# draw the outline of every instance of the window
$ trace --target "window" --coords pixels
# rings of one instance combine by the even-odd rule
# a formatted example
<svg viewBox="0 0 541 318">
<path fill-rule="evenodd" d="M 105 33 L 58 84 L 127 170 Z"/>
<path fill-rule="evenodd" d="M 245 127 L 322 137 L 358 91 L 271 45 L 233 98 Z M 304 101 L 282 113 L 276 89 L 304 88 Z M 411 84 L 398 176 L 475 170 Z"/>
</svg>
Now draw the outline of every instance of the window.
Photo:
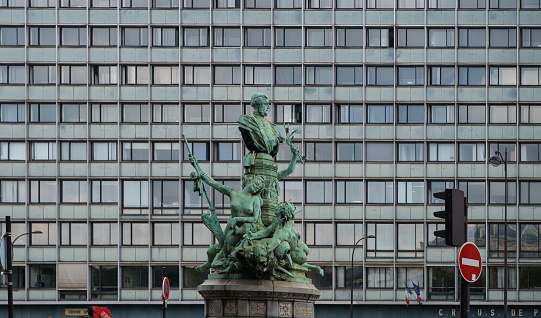
<svg viewBox="0 0 541 318">
<path fill-rule="evenodd" d="M 394 0 L 367 0 L 367 8 L 372 9 L 393 9 L 394 7 Z"/>
<path fill-rule="evenodd" d="M 422 223 L 398 223 L 397 226 L 397 257 L 418 258 L 423 257 L 424 253 L 424 227 Z M 422 277 L 422 273 L 420 276 Z M 409 281 L 405 281 L 406 283 Z"/>
<path fill-rule="evenodd" d="M 541 204 L 541 182 L 527 181 L 521 181 L 520 184 L 520 204 L 530 205 L 534 205 Z"/>
<path fill-rule="evenodd" d="M 516 67 L 490 67 L 490 85 L 516 85 L 516 78 L 517 80 L 516 71 Z"/>
<path fill-rule="evenodd" d="M 358 123 L 363 123 L 363 105 L 347 104 L 338 104 L 336 110 L 337 108 L 337 123 L 341 124 Z"/>
<path fill-rule="evenodd" d="M 209 28 L 184 28 L 184 41 L 183 45 L 186 47 L 207 47 L 209 42 Z"/>
<path fill-rule="evenodd" d="M 429 161 L 448 162 L 455 162 L 455 145 L 452 143 L 428 143 L 428 151 Z"/>
<path fill-rule="evenodd" d="M 512 124 L 516 123 L 516 105 L 490 105 L 489 108 L 490 114 L 489 118 L 491 123 Z"/>
<path fill-rule="evenodd" d="M 292 154 L 290 148 L 288 147 L 280 147 L 279 151 L 275 158 L 278 163 L 280 161 L 285 162 L 290 162 L 292 158 Z M 300 142 L 293 142 L 294 146 L 300 149 L 302 148 L 302 143 Z"/>
<path fill-rule="evenodd" d="M 455 113 L 454 109 L 455 109 L 454 105 L 429 105 L 430 115 L 430 123 L 435 124 L 453 124 L 455 121 Z"/>
<path fill-rule="evenodd" d="M 152 266 L 153 281 L 152 282 L 152 288 L 161 288 L 163 281 L 163 268 L 165 267 L 165 277 L 169 278 L 171 289 L 178 289 L 180 280 L 179 277 L 179 269 L 178 264 L 177 266 Z M 183 1 L 189 1 L 185 0 Z"/>
<path fill-rule="evenodd" d="M 306 75 L 305 84 L 308 85 L 332 85 L 333 80 L 332 71 L 332 67 L 322 66 L 306 66 L 306 72 L 305 77 Z"/>
<path fill-rule="evenodd" d="M 179 33 L 178 28 L 172 27 L 152 27 L 152 43 L 153 47 L 178 47 L 178 41 Z M 168 1 L 170 0 L 165 0 Z"/>
<path fill-rule="evenodd" d="M 382 143 L 370 142 L 366 144 L 366 161 L 394 161 L 394 157 L 393 144 L 391 143 Z"/>
<path fill-rule="evenodd" d="M 329 223 L 305 223 L 305 227 L 304 238 L 307 245 L 310 246 L 318 245 L 323 246 L 331 246 L 334 240 L 333 229 L 333 225 Z"/>
<path fill-rule="evenodd" d="M 214 189 L 213 192 L 214 200 L 214 204 L 217 209 L 216 213 L 222 214 L 229 213 L 230 205 L 230 198 L 226 195 L 225 195 Z M 233 188 L 234 189 L 241 189 L 241 182 L 237 180 L 215 180 L 219 183 Z"/>
<path fill-rule="evenodd" d="M 420 124 L 424 123 L 424 105 L 398 105 L 398 123 L 406 124 L 404 123 L 413 124 Z"/>
<path fill-rule="evenodd" d="M 53 289 L 56 288 L 56 265 L 52 264 L 33 264 L 29 266 L 28 264 L 30 273 L 30 283 L 29 288 L 40 288 L 44 289 L 49 288 Z"/>
<path fill-rule="evenodd" d="M 119 1 L 117 0 L 92 0 L 92 7 L 111 8 L 115 8 L 118 6 L 117 2 Z"/>
<path fill-rule="evenodd" d="M 336 274 L 335 288 L 343 290 L 345 288 L 350 289 L 353 281 L 353 288 L 358 289 L 363 289 L 363 267 L 359 266 L 356 266 L 352 268 L 349 266 L 337 266 L 333 268 Z"/>
<path fill-rule="evenodd" d="M 118 203 L 118 181 L 97 180 L 92 180 L 92 203 Z"/>
<path fill-rule="evenodd" d="M 367 204 L 392 204 L 394 201 L 394 189 L 392 181 L 367 181 Z"/>
<path fill-rule="evenodd" d="M 415 67 L 398 67 L 398 85 L 424 85 L 424 67 L 420 66 Z"/>
<path fill-rule="evenodd" d="M 116 142 L 92 142 L 92 161 L 117 161 L 117 146 Z"/>
<path fill-rule="evenodd" d="M 147 123 L 149 120 L 149 109 L 148 104 L 122 104 L 123 114 L 123 122 L 128 123 Z"/>
<path fill-rule="evenodd" d="M 394 121 L 394 110 L 393 105 L 367 105 L 367 111 L 368 123 L 375 124 L 392 124 Z"/>
<path fill-rule="evenodd" d="M 540 224 L 520 224 L 520 257 L 537 258 L 541 258 L 541 251 L 540 244 L 541 240 L 540 233 Z"/>
<path fill-rule="evenodd" d="M 86 46 L 87 42 L 87 31 L 86 27 L 62 27 L 61 30 L 61 41 L 60 45 L 65 46 Z"/>
<path fill-rule="evenodd" d="M 129 65 L 125 66 L 122 66 L 122 85 L 144 85 L 149 84 L 149 67 L 145 65 Z"/>
<path fill-rule="evenodd" d="M 215 4 L 214 8 L 240 8 L 240 0 L 213 0 Z"/>
<path fill-rule="evenodd" d="M 206 104 L 184 104 L 184 122 L 189 123 L 206 123 L 210 122 L 210 105 Z"/>
<path fill-rule="evenodd" d="M 141 288 L 148 289 L 148 282 L 149 278 L 148 271 L 148 266 L 123 266 L 122 269 L 122 288 L 133 289 L 137 289 Z"/>
<path fill-rule="evenodd" d="M 62 65 L 61 70 L 60 77 L 61 75 L 61 80 L 60 84 L 68 84 L 72 85 L 83 84 L 87 84 L 88 80 L 87 71 L 87 66 L 76 66 Z"/>
<path fill-rule="evenodd" d="M 424 162 L 424 143 L 398 143 L 398 162 Z"/>
<path fill-rule="evenodd" d="M 445 189 L 450 189 L 454 188 L 454 182 L 452 181 L 428 181 L 428 189 L 429 203 L 434 204 L 443 204 L 446 202 L 445 201 L 434 197 L 434 193 L 441 192 L 445 191 Z"/>
<path fill-rule="evenodd" d="M 489 181 L 489 204 L 505 204 L 505 182 Z M 508 182 L 507 185 L 508 189 L 507 190 L 508 204 L 516 204 L 516 198 L 517 189 L 516 182 Z"/>
<path fill-rule="evenodd" d="M 244 32 L 245 38 L 245 47 L 271 47 L 271 28 L 245 28 Z"/>
<path fill-rule="evenodd" d="M 521 31 L 521 43 L 522 47 L 533 48 L 537 47 L 541 47 L 541 29 L 529 28 L 522 28 Z"/>
<path fill-rule="evenodd" d="M 336 66 L 336 85 L 350 86 L 355 85 L 362 85 L 363 74 L 363 70 L 362 66 Z"/>
<path fill-rule="evenodd" d="M 404 284 L 406 284 L 413 293 L 413 284 L 409 283 L 415 283 L 420 289 L 424 289 L 424 279 L 423 268 L 404 268 L 396 267 L 397 277 L 397 287 L 401 287 Z"/>
<path fill-rule="evenodd" d="M 486 81 L 485 67 L 459 67 L 459 85 L 474 86 L 485 85 Z"/>
<path fill-rule="evenodd" d="M 220 142 L 215 144 L 215 160 L 222 161 L 236 161 L 241 160 L 241 144 L 236 142 Z"/>
<path fill-rule="evenodd" d="M 516 38 L 516 29 L 489 29 L 490 41 L 490 47 L 516 47 L 517 43 Z"/>
<path fill-rule="evenodd" d="M 184 66 L 184 85 L 206 85 L 210 84 L 210 66 Z"/>
<path fill-rule="evenodd" d="M 363 47 L 363 30 L 360 28 L 336 28 L 336 47 Z"/>
<path fill-rule="evenodd" d="M 333 200 L 332 181 L 306 181 L 306 204 L 330 204 Z"/>
<path fill-rule="evenodd" d="M 336 244 L 338 246 L 353 246 L 357 241 L 363 237 L 363 223 L 336 223 L 336 233 L 337 237 Z M 358 245 L 359 247 L 363 246 L 364 242 L 365 241 L 361 240 Z"/>
<path fill-rule="evenodd" d="M 310 271 L 306 273 L 306 277 L 310 279 L 316 288 L 321 289 L 325 289 L 330 290 L 332 287 L 333 271 L 333 267 L 331 266 L 320 266 L 324 273 L 322 277 L 319 273 L 318 273 L 314 271 Z"/>
<path fill-rule="evenodd" d="M 68 123 L 87 123 L 87 104 L 73 104 L 61 104 L 61 122 Z"/>
<path fill-rule="evenodd" d="M 538 79 L 540 78 L 539 71 L 539 67 L 522 67 L 521 70 L 521 81 L 520 85 L 529 86 L 533 85 L 535 86 L 540 85 L 541 81 Z"/>
<path fill-rule="evenodd" d="M 309 161 L 332 161 L 332 143 L 320 142 L 305 142 L 305 146 L 306 160 Z"/>
<path fill-rule="evenodd" d="M 144 8 L 148 7 L 148 0 L 122 0 L 122 8 Z"/>
<path fill-rule="evenodd" d="M 409 28 L 407 29 L 401 28 L 397 30 L 398 38 L 398 44 L 397 42 L 398 47 L 424 47 L 425 42 L 424 39 L 425 33 L 424 29 L 417 29 Z"/>
<path fill-rule="evenodd" d="M 240 28 L 232 28 L 216 27 L 213 28 L 214 32 L 214 40 L 213 45 L 216 47 L 240 47 L 241 45 Z"/>
<path fill-rule="evenodd" d="M 118 42 L 117 27 L 103 28 L 98 28 L 96 27 L 91 29 L 92 39 L 92 46 L 116 46 Z"/>
<path fill-rule="evenodd" d="M 219 85 L 240 85 L 241 77 L 241 71 L 240 66 L 214 66 L 214 84 Z"/>
<path fill-rule="evenodd" d="M 179 8 L 179 1 L 181 0 L 154 0 L 153 3 L 153 8 Z"/>
<path fill-rule="evenodd" d="M 242 114 L 242 110 L 241 105 L 237 104 L 213 104 L 214 110 L 214 123 L 236 123 L 238 119 Z"/>
<path fill-rule="evenodd" d="M 184 246 L 198 246 L 196 245 L 209 246 L 211 243 L 211 234 L 203 223 L 189 223 L 185 222 L 183 225 L 184 232 L 183 243 Z"/>
<path fill-rule="evenodd" d="M 522 0 L 521 3 L 521 8 L 526 9 L 537 9 L 541 8 L 541 4 L 539 0 Z"/>
<path fill-rule="evenodd" d="M 199 161 L 209 161 L 209 144 L 206 142 L 190 142 L 189 145 L 192 155 Z M 183 156 L 183 160 L 186 161 L 188 160 L 188 152 L 186 148 L 186 146 L 184 146 Z"/>
<path fill-rule="evenodd" d="M 505 253 L 504 251 L 505 247 L 505 224 L 489 223 L 489 246 L 488 257 L 494 257 L 503 258 Z M 508 257 L 516 257 L 517 245 L 516 237 L 517 237 L 516 229 L 516 224 L 507 224 L 507 239 Z"/>
<path fill-rule="evenodd" d="M 476 124 L 485 123 L 485 105 L 459 105 L 459 123 L 470 124 Z"/>
<path fill-rule="evenodd" d="M 87 181 L 73 181 L 63 180 L 61 184 L 62 185 L 61 202 L 64 203 L 86 203 L 88 200 L 88 185 Z"/>
<path fill-rule="evenodd" d="M 87 150 L 87 146 L 86 142 L 61 142 L 61 156 L 60 160 L 65 161 L 87 161 L 87 156 L 86 154 Z"/>
<path fill-rule="evenodd" d="M 302 0 L 276 0 L 275 7 L 277 9 L 298 9 L 302 8 Z"/>
<path fill-rule="evenodd" d="M 485 143 L 459 143 L 458 147 L 459 151 L 459 162 L 486 162 L 485 155 L 486 151 L 485 150 Z"/>
<path fill-rule="evenodd" d="M 302 105 L 298 104 L 276 104 L 276 123 L 301 123 L 302 119 Z"/>
<path fill-rule="evenodd" d="M 14 161 L 16 160 L 23 161 L 26 159 L 25 148 L 25 142 L 12 142 L 4 141 L 0 143 L 0 160 L 5 160 Z"/>
<path fill-rule="evenodd" d="M 307 0 L 306 2 L 308 10 L 309 9 L 332 9 L 333 5 L 333 1 L 331 0 Z"/>
<path fill-rule="evenodd" d="M 123 181 L 123 214 L 148 214 L 148 181 Z"/>
<path fill-rule="evenodd" d="M 30 27 L 29 30 L 30 34 L 30 38 L 29 45 L 32 46 L 56 46 L 56 31 L 55 27 Z"/>
<path fill-rule="evenodd" d="M 122 223 L 122 245 L 149 245 L 149 223 Z"/>
<path fill-rule="evenodd" d="M 432 9 L 454 9 L 455 7 L 455 0 L 430 0 L 428 1 L 429 5 L 429 8 Z"/>
<path fill-rule="evenodd" d="M 485 29 L 466 28 L 458 29 L 459 33 L 459 47 L 485 47 L 486 45 Z M 475 1 L 466 0 L 464 1 L 470 3 L 475 3 Z M 478 0 L 483 2 L 486 0 Z M 465 0 L 460 0 L 463 1 Z"/>
<path fill-rule="evenodd" d="M 177 221 L 177 223 L 153 223 L 153 240 L 152 244 L 156 246 L 170 246 L 174 245 L 178 246 L 180 243 L 180 225 Z"/>
<path fill-rule="evenodd" d="M 118 104 L 92 104 L 92 122 L 99 123 L 114 123 L 118 122 Z"/>
<path fill-rule="evenodd" d="M 118 227 L 117 223 L 93 223 L 91 232 L 92 236 L 92 245 L 118 245 Z"/>
<path fill-rule="evenodd" d="M 519 267 L 519 289 L 527 289 L 538 290 L 541 286 L 541 278 L 540 280 L 541 272 L 541 267 Z"/>
<path fill-rule="evenodd" d="M 473 181 L 467 182 L 463 181 L 458 183 L 458 189 L 464 191 L 464 196 L 468 198 L 468 204 L 485 204 L 485 196 L 486 186 L 484 181 Z"/>
<path fill-rule="evenodd" d="M 179 161 L 179 143 L 161 142 L 154 143 L 153 161 Z"/>
<path fill-rule="evenodd" d="M 493 9 L 510 9 L 517 8 L 517 0 L 490 0 L 490 8 Z"/>
<path fill-rule="evenodd" d="M 503 289 L 504 285 L 504 269 L 505 268 L 501 267 L 492 266 L 488 268 L 489 270 L 489 289 Z M 508 288 L 516 288 L 516 278 L 517 276 L 516 267 L 507 266 L 508 276 Z"/>
<path fill-rule="evenodd" d="M 275 85 L 302 85 L 302 70 L 301 66 L 275 66 Z"/>
<path fill-rule="evenodd" d="M 365 243 L 367 252 L 366 255 L 368 257 L 393 257 L 394 245 L 394 233 L 393 224 L 380 223 L 381 224 L 369 223 L 368 222 L 366 235 L 368 236 L 373 235 L 377 237 L 374 239 L 368 239 Z"/>
<path fill-rule="evenodd" d="M 393 47 L 394 42 L 393 35 L 393 29 L 368 29 L 368 40 L 367 47 Z M 373 0 L 368 0 L 371 1 Z"/>
<path fill-rule="evenodd" d="M 302 46 L 302 28 L 281 28 L 277 27 L 275 30 L 275 47 L 298 47 Z"/>
<path fill-rule="evenodd" d="M 459 8 L 462 9 L 485 9 L 486 7 L 486 0 L 459 0 Z"/>
<path fill-rule="evenodd" d="M 271 66 L 245 66 L 245 72 L 244 77 L 245 85 L 271 85 Z"/>
<path fill-rule="evenodd" d="M 30 232 L 41 231 L 42 233 L 31 234 L 30 241 L 30 245 L 40 245 L 44 246 L 51 245 L 56 245 L 57 241 L 57 232 L 55 223 L 30 223 Z"/>
<path fill-rule="evenodd" d="M 118 268 L 115 266 L 91 266 L 91 299 L 110 300 L 116 300 L 118 297 Z"/>
<path fill-rule="evenodd" d="M 424 188 L 424 184 L 422 181 L 408 182 L 401 181 L 397 183 L 397 204 L 420 204 L 424 203 L 424 194 L 425 196 Z"/>
<path fill-rule="evenodd" d="M 279 181 L 280 189 L 280 193 L 279 198 L 280 202 L 290 201 L 294 204 L 300 204 L 303 200 L 303 186 L 301 181 L 294 181 L 288 180 L 286 181 Z"/>
<path fill-rule="evenodd" d="M 0 65 L 0 84 L 25 84 L 25 73 L 26 73 L 24 65 Z"/>
<path fill-rule="evenodd" d="M 305 116 L 306 114 L 305 123 L 331 123 L 331 104 L 323 104 L 321 105 L 306 105 L 306 109 Z"/>
<path fill-rule="evenodd" d="M 393 288 L 394 284 L 393 272 L 393 268 L 389 267 L 382 267 L 374 268 L 370 267 L 366 268 L 367 274 L 367 288 L 378 289 Z"/>
<path fill-rule="evenodd" d="M 472 223 L 468 224 L 467 233 L 467 241 L 472 242 L 478 246 L 482 247 L 486 246 L 486 231 L 485 224 L 470 224 Z"/>
<path fill-rule="evenodd" d="M 4 26 L 0 28 L 0 46 L 25 46 L 25 32 L 24 27 L 12 27 Z M 1 2 L 0 7 L 6 7 Z"/>
<path fill-rule="evenodd" d="M 31 160 L 39 161 L 43 160 L 44 161 L 52 161 L 56 160 L 56 142 L 33 142 L 29 145 L 31 145 Z"/>
<path fill-rule="evenodd" d="M 398 8 L 401 9 L 423 9 L 424 7 L 424 0 L 398 0 Z"/>
<path fill-rule="evenodd" d="M 364 198 L 363 183 L 362 181 L 336 181 L 336 204 L 362 204 Z"/>
<path fill-rule="evenodd" d="M 65 223 L 60 224 L 61 231 L 61 235 L 60 244 L 67 246 L 78 246 L 76 245 L 82 246 L 82 245 L 86 246 L 87 242 L 88 232 L 88 227 L 86 223 Z"/>
<path fill-rule="evenodd" d="M 149 148 L 147 142 L 123 142 L 122 145 L 123 154 L 122 156 L 122 160 L 127 161 L 149 161 Z"/>
<path fill-rule="evenodd" d="M 455 86 L 455 67 L 439 67 L 433 66 L 429 68 L 430 72 L 430 85 L 435 86 Z"/>
<path fill-rule="evenodd" d="M 245 3 L 244 8 L 251 9 L 270 9 L 272 6 L 272 2 L 267 0 L 245 0 Z"/>
<path fill-rule="evenodd" d="M 434 235 L 434 231 L 445 230 L 445 224 L 441 223 L 431 223 L 429 224 L 428 225 L 428 239 L 427 246 L 437 246 L 442 247 L 446 246 L 445 242 L 445 238 L 437 237 Z M 443 202 L 437 202 L 440 203 L 445 203 Z M 442 201 L 442 200 L 437 199 L 437 200 Z"/>
<path fill-rule="evenodd" d="M 333 41 L 332 34 L 333 36 L 332 28 L 306 28 L 306 47 L 333 47 Z"/>
<path fill-rule="evenodd" d="M 428 29 L 428 47 L 455 47 L 455 29 Z"/>
<path fill-rule="evenodd" d="M 520 161 L 523 162 L 540 162 L 541 160 L 541 147 L 540 149 L 541 144 L 535 143 L 524 143 L 520 145 Z"/>
<path fill-rule="evenodd" d="M 394 72 L 393 67 L 379 66 L 368 66 L 367 69 L 367 85 L 372 86 L 390 86 L 394 85 Z"/>
<path fill-rule="evenodd" d="M 336 143 L 336 161 L 355 162 L 361 162 L 363 158 L 363 142 L 342 142 L 340 143 Z"/>
<path fill-rule="evenodd" d="M 39 85 L 56 84 L 56 66 L 39 66 L 35 65 L 30 67 L 30 84 L 41 84 Z"/>
<path fill-rule="evenodd" d="M 455 267 L 447 266 L 432 266 L 428 268 L 428 299 L 435 300 L 455 300 Z"/>
<path fill-rule="evenodd" d="M 153 123 L 178 123 L 180 120 L 180 113 L 179 104 L 158 104 L 154 103 L 156 104 L 152 104 L 153 114 L 152 112 L 153 118 Z"/>
<path fill-rule="evenodd" d="M 208 278 L 209 272 L 209 271 L 202 273 L 196 271 L 195 268 L 191 268 L 187 266 L 183 266 L 182 268 L 183 274 L 183 288 L 190 288 L 194 289 Z M 218 1 L 220 0 L 215 0 Z"/>
<path fill-rule="evenodd" d="M 180 190 L 179 185 L 179 181 L 167 181 L 153 180 L 153 214 L 178 214 L 180 205 L 179 196 Z"/>
<path fill-rule="evenodd" d="M 23 180 L 0 180 L 0 203 L 26 203 L 26 182 Z"/>
<path fill-rule="evenodd" d="M 516 144 L 512 143 L 489 143 L 489 156 L 490 156 L 494 155 L 497 150 L 505 156 L 505 153 L 508 152 L 507 156 L 507 160 L 510 161 L 516 161 Z"/>
<path fill-rule="evenodd" d="M 535 105 L 521 105 L 520 108 L 520 113 L 521 111 L 520 118 L 521 116 L 520 123 L 523 124 L 528 124 L 541 123 L 541 106 Z"/>
<path fill-rule="evenodd" d="M 112 66 L 100 65 L 98 66 L 92 66 L 94 76 L 93 77 L 93 85 L 101 85 L 118 84 L 118 66 Z"/>
<path fill-rule="evenodd" d="M 46 180 L 31 180 L 30 183 L 30 203 L 56 203 L 56 181 Z"/>
<path fill-rule="evenodd" d="M 337 0 L 336 3 L 336 8 L 339 9 L 362 9 L 364 0 Z"/>
<path fill-rule="evenodd" d="M 182 0 L 184 9 L 185 8 L 209 8 L 210 6 L 210 1 L 208 0 Z M 161 280 L 160 282 L 160 287 L 161 285 Z"/>
<path fill-rule="evenodd" d="M 180 79 L 179 66 L 153 66 L 153 84 L 158 85 L 177 85 L 180 83 Z"/>
</svg>

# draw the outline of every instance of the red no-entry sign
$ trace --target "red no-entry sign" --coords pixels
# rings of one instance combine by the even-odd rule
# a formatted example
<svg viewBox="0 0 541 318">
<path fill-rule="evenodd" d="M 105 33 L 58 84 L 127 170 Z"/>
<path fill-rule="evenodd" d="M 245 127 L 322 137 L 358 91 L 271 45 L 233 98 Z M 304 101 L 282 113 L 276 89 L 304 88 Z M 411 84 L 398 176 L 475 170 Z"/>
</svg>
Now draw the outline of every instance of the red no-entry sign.
<svg viewBox="0 0 541 318">
<path fill-rule="evenodd" d="M 474 244 L 470 242 L 465 242 L 462 246 L 460 250 L 459 257 L 459 268 L 461 273 L 465 280 L 471 283 L 475 282 L 479 277 L 481 273 L 482 268 L 481 257 L 478 247 Z"/>
<path fill-rule="evenodd" d="M 165 300 L 166 300 L 169 298 L 170 290 L 170 283 L 168 278 L 166 277 L 164 277 L 162 285 L 162 294 Z"/>
</svg>

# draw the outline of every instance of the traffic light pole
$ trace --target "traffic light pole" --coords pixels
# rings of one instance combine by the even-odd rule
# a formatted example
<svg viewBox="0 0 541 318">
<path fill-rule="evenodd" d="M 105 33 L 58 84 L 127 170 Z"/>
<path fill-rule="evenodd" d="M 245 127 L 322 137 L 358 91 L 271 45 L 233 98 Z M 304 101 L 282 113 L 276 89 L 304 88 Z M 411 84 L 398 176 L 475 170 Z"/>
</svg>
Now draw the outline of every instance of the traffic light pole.
<svg viewBox="0 0 541 318">
<path fill-rule="evenodd" d="M 470 283 L 464 279 L 461 274 L 461 280 L 460 278 L 461 283 L 460 306 L 460 318 L 467 318 L 471 317 L 470 314 Z M 465 229 L 464 230 L 464 241 L 467 241 L 468 215 L 468 210 L 467 197 L 464 197 L 464 221 L 465 219 L 464 225 Z"/>
<path fill-rule="evenodd" d="M 11 217 L 6 215 L 6 231 L 4 235 L 6 238 L 5 243 L 6 241 L 6 268 L 7 278 L 8 300 L 8 317 L 13 318 L 14 313 L 13 312 L 13 293 L 12 270 L 12 258 L 11 223 Z"/>
<path fill-rule="evenodd" d="M 162 291 L 162 296 L 163 306 L 162 304 L 163 312 L 163 318 L 166 318 L 166 316 L 167 300 L 165 298 Z M 164 265 L 162 268 L 162 281 L 166 276 L 166 268 Z"/>
</svg>

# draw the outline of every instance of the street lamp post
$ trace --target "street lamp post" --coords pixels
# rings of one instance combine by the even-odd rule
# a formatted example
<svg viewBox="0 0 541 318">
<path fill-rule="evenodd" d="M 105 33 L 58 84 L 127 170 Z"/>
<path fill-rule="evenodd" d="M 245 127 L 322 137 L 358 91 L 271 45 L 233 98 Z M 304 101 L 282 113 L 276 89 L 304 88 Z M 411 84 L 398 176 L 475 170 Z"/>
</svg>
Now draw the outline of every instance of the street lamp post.
<svg viewBox="0 0 541 318">
<path fill-rule="evenodd" d="M 505 186 L 504 191 L 505 191 L 504 196 L 504 245 L 504 292 L 503 296 L 504 310 L 504 318 L 507 318 L 507 298 L 508 278 L 507 255 L 507 243 L 508 239 L 507 234 L 507 216 L 508 194 L 508 185 L 507 162 L 507 148 L 505 148 L 505 157 L 502 156 L 501 152 L 497 151 L 496 150 L 495 155 L 489 158 L 489 162 L 492 166 L 497 167 L 503 163 L 504 165 Z"/>
<path fill-rule="evenodd" d="M 357 246 L 359 242 L 365 239 L 370 238 L 375 238 L 375 236 L 373 235 L 369 235 L 364 237 L 363 237 L 358 240 L 357 241 L 354 245 L 352 252 L 351 272 L 351 286 L 350 301 L 351 299 L 350 306 L 350 318 L 353 318 L 353 293 L 354 277 L 353 273 L 354 265 L 354 253 Z"/>
<path fill-rule="evenodd" d="M 21 237 L 25 235 L 34 234 L 42 234 L 42 232 L 38 230 L 32 232 L 24 233 L 18 236 L 12 241 L 11 238 L 11 217 L 6 215 L 6 231 L 4 235 L 6 238 L 5 243 L 6 241 L 6 273 L 7 277 L 8 297 L 8 317 L 13 318 L 13 292 L 12 271 L 13 251 L 12 249 L 15 242 Z"/>
</svg>

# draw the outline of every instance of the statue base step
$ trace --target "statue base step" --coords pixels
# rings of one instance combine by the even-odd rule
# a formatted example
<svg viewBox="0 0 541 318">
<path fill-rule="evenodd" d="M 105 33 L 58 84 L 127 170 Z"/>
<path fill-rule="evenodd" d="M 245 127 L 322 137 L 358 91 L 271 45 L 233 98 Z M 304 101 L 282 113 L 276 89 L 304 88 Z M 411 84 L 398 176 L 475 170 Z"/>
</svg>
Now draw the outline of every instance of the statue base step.
<svg viewBox="0 0 541 318">
<path fill-rule="evenodd" d="M 198 291 L 203 297 L 205 301 L 205 318 L 229 317 L 234 318 L 262 317 L 273 318 L 295 318 L 299 317 L 314 318 L 314 302 L 320 297 L 320 292 L 313 284 L 294 282 L 266 280 L 226 279 L 208 279 L 197 287 Z"/>
</svg>

